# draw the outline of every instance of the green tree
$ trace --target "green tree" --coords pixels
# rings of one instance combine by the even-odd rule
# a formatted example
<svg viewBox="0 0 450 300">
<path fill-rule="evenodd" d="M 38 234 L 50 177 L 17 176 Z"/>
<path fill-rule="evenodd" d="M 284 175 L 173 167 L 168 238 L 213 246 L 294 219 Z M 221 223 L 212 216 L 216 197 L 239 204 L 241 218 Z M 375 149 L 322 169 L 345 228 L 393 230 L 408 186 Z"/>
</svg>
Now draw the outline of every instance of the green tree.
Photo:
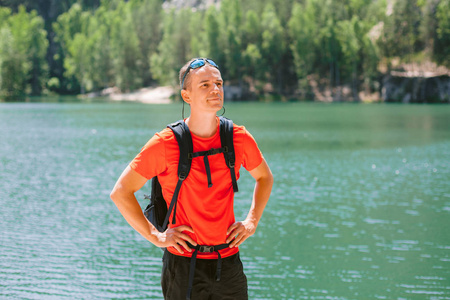
<svg viewBox="0 0 450 300">
<path fill-rule="evenodd" d="M 241 1 L 242 10 L 247 11 L 251 10 L 255 11 L 258 16 L 262 15 L 267 5 L 270 4 L 274 7 L 277 15 L 283 27 L 285 27 L 286 23 L 290 20 L 291 16 L 292 10 L 294 3 L 302 2 L 304 1 L 292 0 L 248 0 L 244 1 Z"/>
<path fill-rule="evenodd" d="M 262 56 L 261 52 L 262 36 L 261 23 L 255 10 L 249 9 L 245 16 L 245 20 L 242 25 L 242 43 L 241 48 L 243 49 L 242 58 L 242 66 L 243 66 L 241 75 L 252 87 L 257 89 L 257 92 L 261 92 L 262 85 L 256 86 L 256 80 L 264 80 L 264 71 L 261 65 Z"/>
<path fill-rule="evenodd" d="M 225 0 L 221 2 L 220 13 L 220 28 L 221 34 L 218 36 L 222 38 L 220 43 L 224 46 L 223 51 L 225 62 L 221 69 L 224 76 L 227 80 L 238 81 L 241 85 L 242 59 L 242 40 L 241 36 L 242 12 L 240 1 L 236 0 Z"/>
<path fill-rule="evenodd" d="M 110 33 L 112 14 L 113 12 L 103 5 L 93 13 L 89 12 L 83 12 L 80 5 L 74 5 L 68 13 L 60 16 L 59 22 L 54 25 L 55 30 L 58 34 L 58 41 L 60 41 L 64 52 L 64 65 L 66 78 L 72 81 L 76 81 L 80 88 L 80 92 L 82 93 L 103 88 L 113 84 L 113 65 L 110 52 Z"/>
<path fill-rule="evenodd" d="M 269 3 L 264 10 L 262 17 L 261 26 L 263 31 L 262 34 L 262 47 L 261 45 L 262 52 L 265 62 L 266 69 L 265 72 L 268 76 L 269 80 L 278 93 L 281 93 L 282 87 L 281 61 L 284 54 L 285 48 L 284 32 L 280 22 L 276 14 L 274 7 Z"/>
<path fill-rule="evenodd" d="M 54 58 L 57 65 L 62 65 L 64 68 L 63 77 L 60 83 L 61 90 L 72 92 L 77 92 L 80 87 L 80 84 L 73 72 L 75 67 L 70 66 L 72 60 L 69 48 L 73 48 L 71 44 L 77 33 L 86 32 L 86 29 L 90 15 L 88 12 L 83 12 L 81 5 L 75 3 L 68 11 L 60 15 L 55 23 L 53 23 L 53 30 L 55 34 L 54 40 L 59 46 Z M 71 71 L 67 72 L 68 67 Z M 69 65 L 67 61 L 65 60 L 69 60 Z"/>
<path fill-rule="evenodd" d="M 436 38 L 434 44 L 434 48 L 433 57 L 438 63 L 443 64 L 450 69 L 450 17 L 448 12 L 450 11 L 450 0 L 442 0 L 437 7 L 436 16 L 437 21 Z"/>
<path fill-rule="evenodd" d="M 2 9 L 1 17 L 2 29 L 1 37 L 2 43 L 0 53 L 1 62 L 2 82 L 0 88 L 4 96 L 8 98 L 19 97 L 29 93 L 34 94 L 40 94 L 47 79 L 47 65 L 45 56 L 48 45 L 43 19 L 37 15 L 36 10 L 29 13 L 25 12 L 25 7 L 21 6 L 16 14 L 11 15 L 6 19 L 6 10 Z"/>
<path fill-rule="evenodd" d="M 342 20 L 337 23 L 337 38 L 339 41 L 342 50 L 343 58 L 341 64 L 346 74 L 351 74 L 351 76 L 353 99 L 359 101 L 358 90 L 359 86 L 358 79 L 358 66 L 362 57 L 359 54 L 362 47 L 361 42 L 361 30 L 359 27 L 361 21 L 355 16 L 350 20 Z"/>
<path fill-rule="evenodd" d="M 80 85 L 81 89 L 81 93 L 84 94 L 86 90 L 90 90 L 92 87 L 92 83 L 89 78 L 88 74 L 88 70 L 90 65 L 88 48 L 87 41 L 87 37 L 82 33 L 76 33 L 73 39 L 70 43 L 68 50 L 69 55 L 65 58 L 64 64 L 66 71 L 66 76 L 74 76 L 78 81 Z"/>
<path fill-rule="evenodd" d="M 221 30 L 219 22 L 218 23 L 219 14 L 215 7 L 211 5 L 208 9 L 205 16 L 205 24 L 204 24 L 206 40 L 206 50 L 207 56 L 213 58 L 216 63 L 222 68 L 225 64 L 225 56 L 223 51 L 224 47 L 221 38 L 220 40 L 221 34 Z"/>
<path fill-rule="evenodd" d="M 419 32 L 421 17 L 421 12 L 420 8 L 417 4 L 417 0 L 406 0 L 402 1 L 395 1 L 394 4 L 392 14 L 386 18 L 383 33 L 383 38 L 381 46 L 384 55 L 389 58 L 398 57 L 405 61 L 411 61 L 411 55 L 422 49 L 422 46 Z"/>
<path fill-rule="evenodd" d="M 112 17 L 111 28 L 111 37 L 110 41 L 111 49 L 111 54 L 115 79 L 115 82 L 120 89 L 129 91 L 141 87 L 142 81 L 139 70 L 142 65 L 142 57 L 139 45 L 139 41 L 133 24 L 132 15 L 129 4 L 121 2 L 115 11 Z"/>
<path fill-rule="evenodd" d="M 0 28 L 3 27 L 4 23 L 5 25 L 6 23 L 12 12 L 11 13 L 11 9 L 4 7 L 0 7 Z"/>
<path fill-rule="evenodd" d="M 134 26 L 134 30 L 136 33 L 139 43 L 140 55 L 142 59 L 139 72 L 142 79 L 143 84 L 146 85 L 150 84 L 151 80 L 150 58 L 157 50 L 158 44 L 160 43 L 162 36 L 162 20 L 163 16 L 162 5 L 163 1 L 159 0 L 132 0 L 131 2 L 130 0 L 132 19 Z"/>
<path fill-rule="evenodd" d="M 290 48 L 293 54 L 295 68 L 297 76 L 301 83 L 301 88 L 306 88 L 307 85 L 306 76 L 312 72 L 317 58 L 316 56 L 317 46 L 319 44 L 318 37 L 318 31 L 316 17 L 316 8 L 312 0 L 309 0 L 303 5 L 296 3 L 293 8 L 292 16 L 288 24 L 291 41 Z"/>
<path fill-rule="evenodd" d="M 189 24 L 191 23 L 191 19 L 195 17 L 191 9 L 183 9 L 177 12 L 174 27 L 173 41 L 176 46 L 175 50 L 176 50 L 175 60 L 177 63 L 176 69 L 177 73 L 181 65 L 191 58 L 190 55 L 191 51 L 190 46 L 191 34 L 189 28 Z"/>
<path fill-rule="evenodd" d="M 48 47 L 46 55 L 47 63 L 49 67 L 49 75 L 52 76 L 52 83 L 61 82 L 61 84 L 52 84 L 52 90 L 62 93 L 73 92 L 78 88 L 75 79 L 67 80 L 64 76 L 64 53 L 59 43 L 54 39 L 55 35 L 53 29 L 53 25 L 61 14 L 63 14 L 69 10 L 73 4 L 77 3 L 82 9 L 95 9 L 100 5 L 100 0 L 17 0 L 0 0 L 0 6 L 6 6 L 12 9 L 13 12 L 17 12 L 20 6 L 24 6 L 28 12 L 35 10 L 37 11 L 38 15 L 42 17 L 44 21 L 44 27 L 47 32 Z"/>
<path fill-rule="evenodd" d="M 262 35 L 261 24 L 259 20 L 259 18 L 257 14 L 254 10 L 250 10 L 248 11 L 247 11 L 244 24 L 242 25 L 243 29 L 243 39 L 249 44 L 253 44 L 258 46 L 258 48 L 261 44 Z"/>
<path fill-rule="evenodd" d="M 0 76 L 0 97 L 7 100 L 16 99 L 20 99 L 25 96 L 27 89 L 26 77 L 31 69 L 31 64 L 26 58 L 26 54 L 16 51 L 15 39 L 9 26 L 3 26 L 0 30 L 0 63 L 1 61 L 0 69 L 1 73 Z"/>
<path fill-rule="evenodd" d="M 262 85 L 256 81 L 262 78 L 263 74 L 261 74 L 261 69 L 260 65 L 262 60 L 262 55 L 260 51 L 258 46 L 252 43 L 249 44 L 247 44 L 247 47 L 243 53 L 243 72 L 242 76 L 245 78 L 242 78 L 251 85 L 251 87 L 255 89 L 255 92 L 262 93 Z"/>
<path fill-rule="evenodd" d="M 30 85 L 32 94 L 39 95 L 42 91 L 44 85 L 47 80 L 47 62 L 45 58 L 49 41 L 46 38 L 47 33 L 44 28 L 44 22 L 42 18 L 38 16 L 36 11 L 26 12 L 25 7 L 21 6 L 17 14 L 11 16 L 9 20 L 15 43 L 15 49 L 24 55 L 31 65 L 31 69 L 27 75 L 26 80 Z"/>
<path fill-rule="evenodd" d="M 89 13 L 83 11 L 81 5 L 75 3 L 67 12 L 59 16 L 56 21 L 53 25 L 53 29 L 56 35 L 56 39 L 61 45 L 64 52 L 67 53 L 70 46 L 70 42 L 75 38 L 75 34 L 86 31 L 86 27 L 88 23 Z"/>
<path fill-rule="evenodd" d="M 150 64 L 153 77 L 157 79 L 160 84 L 167 84 L 175 86 L 178 84 L 178 73 L 180 66 L 186 62 L 191 54 L 190 45 L 190 33 L 188 24 L 190 23 L 191 14 L 190 10 L 184 9 L 178 11 L 172 10 L 166 13 L 164 20 L 164 27 L 162 40 L 158 47 L 158 52 L 151 55 Z"/>
<path fill-rule="evenodd" d="M 383 0 L 374 1 L 364 0 L 359 0 L 362 2 L 370 2 L 361 4 L 363 8 L 363 12 L 361 16 L 359 28 L 361 28 L 360 41 L 362 47 L 360 54 L 362 58 L 361 68 L 361 72 L 363 75 L 363 79 L 364 87 L 367 92 L 371 92 L 378 89 L 378 84 L 376 83 L 379 79 L 378 65 L 381 57 L 380 50 L 376 41 L 382 24 L 380 21 L 384 19 L 386 8 L 386 2 Z"/>
<path fill-rule="evenodd" d="M 28 54 L 32 64 L 31 74 L 30 75 L 31 93 L 34 95 L 40 95 L 48 79 L 48 64 L 46 58 L 47 51 L 49 43 L 47 39 L 47 33 L 44 29 L 44 21 L 41 17 L 40 19 L 35 12 L 31 14 L 30 27 L 31 33 L 31 41 L 30 48 Z"/>
<path fill-rule="evenodd" d="M 206 49 L 206 34 L 203 26 L 204 24 L 203 18 L 205 13 L 199 12 L 192 16 L 191 20 L 189 24 L 189 32 L 191 37 L 190 42 L 190 53 L 189 57 L 207 57 L 209 56 Z"/>
<path fill-rule="evenodd" d="M 375 39 L 370 36 L 370 31 L 362 36 L 361 45 L 361 52 L 362 59 L 361 68 L 362 68 L 361 72 L 363 76 L 363 80 L 364 88 L 367 92 L 372 92 L 378 90 L 378 84 L 379 76 L 378 65 L 380 61 L 380 52 Z"/>
<path fill-rule="evenodd" d="M 89 70 L 89 78 L 92 83 L 92 89 L 96 90 L 108 87 L 114 85 L 113 63 L 112 61 L 111 52 L 110 31 L 111 25 L 110 25 L 113 13 L 102 6 L 101 6 L 90 19 L 89 23 L 88 32 L 89 39 L 88 44 L 88 54 L 90 59 Z"/>
<path fill-rule="evenodd" d="M 337 3 L 335 3 L 329 0 L 321 1 L 320 6 L 322 6 L 320 22 L 321 26 L 319 32 L 320 46 L 321 50 L 320 61 L 323 62 L 320 67 L 324 72 L 326 67 L 328 68 L 329 82 L 330 86 L 338 87 L 338 92 L 332 96 L 337 101 L 341 101 L 341 93 L 340 89 L 341 83 L 340 55 L 341 51 L 339 42 L 337 38 L 336 29 L 336 24 L 342 14 L 344 8 Z"/>
<path fill-rule="evenodd" d="M 422 0 L 418 0 L 417 4 L 421 10 L 421 14 L 422 16 L 419 27 L 419 38 L 425 46 L 425 50 L 429 53 L 433 53 L 433 42 L 436 38 L 437 21 L 436 14 L 437 6 L 442 1 L 438 0 L 427 0 L 429 1 Z"/>
</svg>

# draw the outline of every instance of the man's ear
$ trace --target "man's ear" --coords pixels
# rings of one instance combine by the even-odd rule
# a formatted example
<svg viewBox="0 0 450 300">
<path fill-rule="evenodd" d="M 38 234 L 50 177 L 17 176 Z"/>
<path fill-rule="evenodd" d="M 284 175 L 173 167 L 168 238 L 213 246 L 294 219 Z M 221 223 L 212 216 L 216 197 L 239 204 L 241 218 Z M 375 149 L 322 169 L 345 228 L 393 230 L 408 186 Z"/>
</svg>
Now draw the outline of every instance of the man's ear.
<svg viewBox="0 0 450 300">
<path fill-rule="evenodd" d="M 189 93 L 186 89 L 182 89 L 181 92 L 182 99 L 188 104 L 190 104 L 191 101 Z"/>
</svg>

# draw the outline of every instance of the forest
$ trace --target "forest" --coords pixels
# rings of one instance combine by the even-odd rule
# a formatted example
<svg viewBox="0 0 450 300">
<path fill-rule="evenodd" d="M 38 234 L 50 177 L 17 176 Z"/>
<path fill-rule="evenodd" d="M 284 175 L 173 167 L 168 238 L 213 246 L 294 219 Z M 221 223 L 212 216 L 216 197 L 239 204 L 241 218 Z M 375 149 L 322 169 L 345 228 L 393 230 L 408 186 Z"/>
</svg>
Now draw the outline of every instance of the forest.
<svg viewBox="0 0 450 300">
<path fill-rule="evenodd" d="M 18 101 L 30 96 L 49 95 L 74 95 L 100 91 L 109 87 L 116 87 L 124 92 L 148 86 L 170 85 L 177 87 L 179 68 L 192 57 L 210 57 L 219 65 L 226 84 L 241 87 L 247 99 L 314 99 L 313 86 L 327 87 L 338 99 L 342 86 L 351 90 L 351 99 L 359 102 L 361 90 L 368 94 L 380 91 L 380 77 L 407 64 L 422 64 L 427 62 L 450 69 L 450 0 L 286 0 L 243 1 L 223 0 L 209 6 L 189 7 L 177 7 L 160 0 L 122 0 L 78 1 L 74 0 L 28 1 L 0 0 L 0 99 L 7 101 Z"/>
</svg>

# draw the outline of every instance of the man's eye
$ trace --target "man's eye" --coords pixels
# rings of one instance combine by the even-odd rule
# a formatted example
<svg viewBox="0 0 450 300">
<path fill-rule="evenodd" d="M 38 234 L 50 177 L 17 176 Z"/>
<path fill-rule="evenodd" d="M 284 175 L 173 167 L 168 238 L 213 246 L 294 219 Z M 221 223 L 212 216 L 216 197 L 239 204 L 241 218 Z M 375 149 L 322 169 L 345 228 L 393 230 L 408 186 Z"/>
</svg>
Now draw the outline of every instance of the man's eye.
<svg viewBox="0 0 450 300">
<path fill-rule="evenodd" d="M 217 86 L 220 87 L 222 86 L 222 83 L 217 83 Z"/>
</svg>

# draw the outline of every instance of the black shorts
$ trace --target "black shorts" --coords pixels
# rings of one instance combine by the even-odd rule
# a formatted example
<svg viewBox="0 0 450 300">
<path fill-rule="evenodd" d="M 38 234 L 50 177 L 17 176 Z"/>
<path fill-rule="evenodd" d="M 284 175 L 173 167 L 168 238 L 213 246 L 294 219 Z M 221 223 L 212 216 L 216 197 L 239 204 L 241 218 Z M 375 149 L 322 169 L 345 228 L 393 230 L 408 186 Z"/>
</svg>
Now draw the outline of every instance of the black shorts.
<svg viewBox="0 0 450 300">
<path fill-rule="evenodd" d="M 216 282 L 216 277 L 217 259 L 201 259 L 197 258 L 192 292 L 191 297 L 192 300 L 225 299 L 235 300 L 248 299 L 247 284 L 247 279 L 243 271 L 243 266 L 238 253 L 226 258 L 222 258 L 222 265 L 221 280 Z M 165 250 L 163 258 L 163 262 L 161 282 L 164 299 L 169 300 L 185 300 L 187 295 L 190 264 L 190 258 L 174 255 Z"/>
</svg>

